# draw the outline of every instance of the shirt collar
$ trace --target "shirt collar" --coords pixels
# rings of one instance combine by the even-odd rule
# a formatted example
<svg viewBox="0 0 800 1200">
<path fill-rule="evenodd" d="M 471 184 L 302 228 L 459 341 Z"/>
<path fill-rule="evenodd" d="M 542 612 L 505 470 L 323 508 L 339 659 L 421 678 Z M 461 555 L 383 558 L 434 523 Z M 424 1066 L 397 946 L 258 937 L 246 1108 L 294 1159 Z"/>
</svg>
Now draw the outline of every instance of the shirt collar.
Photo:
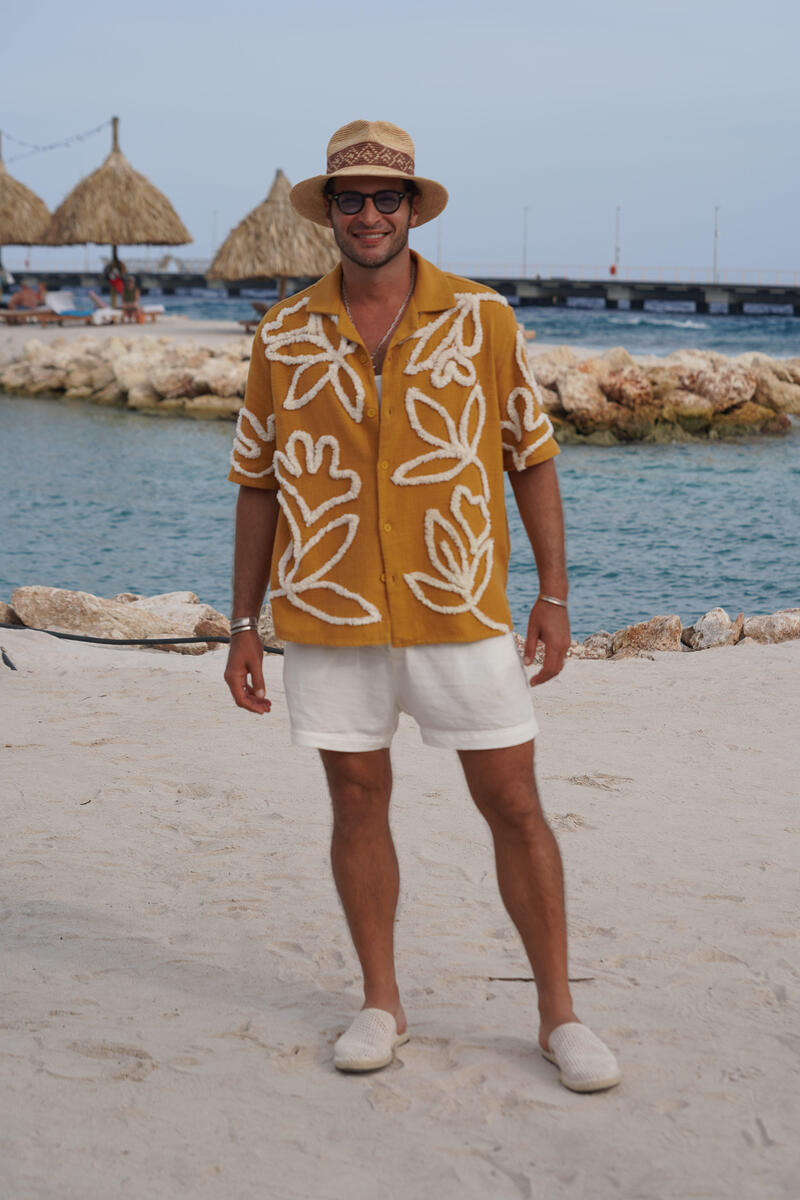
<svg viewBox="0 0 800 1200">
<path fill-rule="evenodd" d="M 448 276 L 413 250 L 412 257 L 416 264 L 417 272 L 414 292 L 406 316 L 413 310 L 417 313 L 446 311 L 456 305 L 454 292 Z M 342 269 L 340 264 L 309 289 L 308 311 L 346 317 L 341 292 Z"/>
</svg>

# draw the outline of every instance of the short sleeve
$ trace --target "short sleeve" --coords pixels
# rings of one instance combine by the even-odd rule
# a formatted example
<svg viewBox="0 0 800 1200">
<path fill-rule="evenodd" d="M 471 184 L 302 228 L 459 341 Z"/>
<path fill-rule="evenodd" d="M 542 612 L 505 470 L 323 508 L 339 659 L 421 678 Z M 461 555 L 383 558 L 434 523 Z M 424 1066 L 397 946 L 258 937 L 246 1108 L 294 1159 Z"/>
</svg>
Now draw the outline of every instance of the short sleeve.
<svg viewBox="0 0 800 1200">
<path fill-rule="evenodd" d="M 504 469 L 520 471 L 554 457 L 560 452 L 553 436 L 553 427 L 543 407 L 539 390 L 528 363 L 527 351 L 523 335 L 512 312 L 508 309 L 503 315 L 510 327 L 501 341 L 507 348 L 501 353 L 498 368 L 498 378 Z"/>
<path fill-rule="evenodd" d="M 239 412 L 231 457 L 231 467 L 228 478 L 231 482 L 264 489 L 277 489 L 273 459 L 275 444 L 275 423 L 269 365 L 266 358 L 259 327 L 254 338 L 244 402 Z"/>
</svg>

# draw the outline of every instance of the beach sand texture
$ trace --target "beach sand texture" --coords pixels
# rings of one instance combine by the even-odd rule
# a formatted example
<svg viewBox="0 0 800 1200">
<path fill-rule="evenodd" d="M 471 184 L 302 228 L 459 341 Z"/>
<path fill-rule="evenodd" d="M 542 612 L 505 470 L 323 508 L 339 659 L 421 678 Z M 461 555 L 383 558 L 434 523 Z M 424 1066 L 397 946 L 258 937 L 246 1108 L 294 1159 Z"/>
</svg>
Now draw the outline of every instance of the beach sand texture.
<svg viewBox="0 0 800 1200">
<path fill-rule="evenodd" d="M 618 1052 L 625 1077 L 619 1089 L 590 1097 L 568 1093 L 537 1051 L 534 991 L 528 965 L 497 897 L 488 833 L 469 802 L 455 757 L 423 747 L 412 724 L 403 721 L 395 742 L 394 824 L 403 876 L 397 952 L 412 1038 L 390 1070 L 362 1077 L 338 1075 L 331 1066 L 332 1044 L 360 1005 L 357 970 L 328 869 L 329 810 L 316 753 L 290 746 L 278 657 L 265 659 L 273 714 L 260 720 L 232 707 L 221 679 L 223 651 L 198 659 L 61 642 L 39 632 L 1 630 L 0 639 L 18 671 L 0 665 L 3 706 L 2 805 L 6 866 L 0 917 L 3 958 L 1 1195 L 8 1198 L 211 1197 L 333 1200 L 579 1198 L 789 1197 L 797 1194 L 796 1082 L 798 1065 L 797 776 L 791 705 L 800 666 L 800 643 L 743 646 L 645 660 L 568 662 L 561 677 L 539 691 L 538 779 L 565 858 L 576 1010 Z"/>
</svg>

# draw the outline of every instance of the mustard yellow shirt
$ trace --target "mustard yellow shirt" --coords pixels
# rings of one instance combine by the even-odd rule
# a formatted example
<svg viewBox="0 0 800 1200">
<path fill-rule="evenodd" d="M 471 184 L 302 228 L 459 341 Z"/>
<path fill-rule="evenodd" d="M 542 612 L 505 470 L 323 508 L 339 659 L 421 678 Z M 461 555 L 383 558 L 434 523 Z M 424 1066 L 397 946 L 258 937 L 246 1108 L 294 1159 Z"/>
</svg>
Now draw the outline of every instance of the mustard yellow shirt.
<svg viewBox="0 0 800 1200">
<path fill-rule="evenodd" d="M 311 287 L 275 306 L 266 314 L 255 335 L 244 405 L 239 414 L 229 477 L 236 484 L 277 490 L 280 510 L 271 570 L 270 591 L 276 633 L 284 640 L 332 646 L 469 642 L 500 634 L 512 627 L 506 592 L 509 545 L 502 469 L 521 470 L 558 454 L 550 423 L 542 409 L 513 311 L 499 294 L 474 282 L 440 271 L 415 253 L 417 272 L 414 294 L 388 346 L 383 365 L 381 402 L 369 356 L 342 303 L 340 266 Z"/>
</svg>

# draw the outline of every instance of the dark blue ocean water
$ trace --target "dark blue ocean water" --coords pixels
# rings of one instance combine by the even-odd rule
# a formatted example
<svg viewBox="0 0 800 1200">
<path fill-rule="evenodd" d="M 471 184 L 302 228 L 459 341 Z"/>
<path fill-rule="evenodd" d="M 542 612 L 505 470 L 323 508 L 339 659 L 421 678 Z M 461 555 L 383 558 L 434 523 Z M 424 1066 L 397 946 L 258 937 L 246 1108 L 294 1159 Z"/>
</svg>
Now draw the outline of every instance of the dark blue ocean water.
<svg viewBox="0 0 800 1200">
<path fill-rule="evenodd" d="M 228 612 L 235 488 L 225 480 L 233 424 L 150 417 L 84 403 L 0 397 L 0 599 L 7 599 L 15 586 L 33 583 L 80 589 L 106 596 L 128 590 L 146 594 L 192 589 L 206 602 Z M 573 633 L 581 638 L 600 629 L 612 630 L 659 613 L 678 612 L 686 624 L 717 604 L 731 612 L 767 612 L 800 603 L 797 532 L 800 527 L 800 428 L 784 439 L 712 444 L 701 442 L 671 446 L 565 447 L 558 461 L 567 523 Z M 513 551 L 509 592 L 516 626 L 523 631 L 537 586 L 531 554 L 508 492 Z"/>
</svg>

